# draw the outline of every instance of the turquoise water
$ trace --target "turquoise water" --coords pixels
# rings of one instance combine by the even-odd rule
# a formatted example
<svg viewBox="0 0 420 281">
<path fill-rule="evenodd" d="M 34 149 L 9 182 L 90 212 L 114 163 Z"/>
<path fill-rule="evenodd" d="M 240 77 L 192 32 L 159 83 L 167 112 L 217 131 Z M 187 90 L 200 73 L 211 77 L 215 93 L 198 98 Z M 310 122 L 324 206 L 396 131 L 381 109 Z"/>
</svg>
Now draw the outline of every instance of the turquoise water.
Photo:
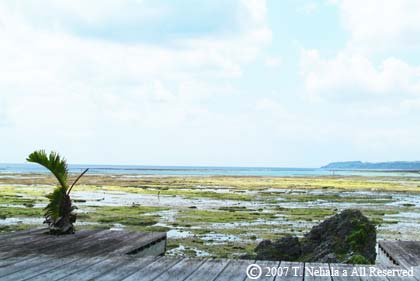
<svg viewBox="0 0 420 281">
<path fill-rule="evenodd" d="M 420 173 L 407 172 L 401 171 L 384 171 L 362 170 L 355 171 L 349 170 L 331 170 L 316 168 L 284 168 L 262 167 L 214 167 L 192 166 L 148 166 L 126 165 L 69 165 L 70 172 L 74 173 L 78 173 L 89 167 L 89 174 L 119 174 L 142 175 L 150 175 L 163 176 L 167 175 L 206 176 L 216 175 L 239 176 L 328 176 L 332 175 L 351 176 L 399 176 L 420 177 Z M 0 164 L 0 174 L 21 173 L 47 173 L 47 169 L 35 164 Z"/>
</svg>

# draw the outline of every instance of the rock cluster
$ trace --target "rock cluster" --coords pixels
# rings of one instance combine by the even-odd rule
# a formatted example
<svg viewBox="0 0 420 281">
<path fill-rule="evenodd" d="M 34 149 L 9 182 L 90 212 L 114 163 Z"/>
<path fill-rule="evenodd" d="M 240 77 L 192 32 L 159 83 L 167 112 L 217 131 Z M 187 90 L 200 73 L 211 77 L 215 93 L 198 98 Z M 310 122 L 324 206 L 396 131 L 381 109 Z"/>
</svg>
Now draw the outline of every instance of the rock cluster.
<svg viewBox="0 0 420 281">
<path fill-rule="evenodd" d="M 374 263 L 376 258 L 376 229 L 373 223 L 368 220 L 359 210 L 349 209 L 327 219 L 318 225 L 314 226 L 310 232 L 304 235 L 302 239 L 288 235 L 276 241 L 264 240 L 255 249 L 256 255 L 256 259 L 269 260 L 299 261 L 310 262 L 351 263 L 357 264 L 366 263 Z"/>
</svg>

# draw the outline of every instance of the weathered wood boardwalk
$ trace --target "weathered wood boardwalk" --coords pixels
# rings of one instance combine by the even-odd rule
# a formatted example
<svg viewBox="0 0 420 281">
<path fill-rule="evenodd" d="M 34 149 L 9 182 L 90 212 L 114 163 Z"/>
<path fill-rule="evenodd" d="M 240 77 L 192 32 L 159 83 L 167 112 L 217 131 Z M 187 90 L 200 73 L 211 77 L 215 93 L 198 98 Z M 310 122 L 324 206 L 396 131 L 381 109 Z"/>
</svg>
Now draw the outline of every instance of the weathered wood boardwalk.
<svg viewBox="0 0 420 281">
<path fill-rule="evenodd" d="M 109 256 L 134 255 L 138 256 L 157 255 L 164 255 L 166 248 L 166 233 L 162 232 L 111 231 L 112 230 L 82 230 L 78 231 L 74 234 L 58 236 L 46 234 L 46 229 L 35 229 L 27 231 L 23 231 L 0 235 L 0 259 L 4 259 L 11 257 L 30 255 L 48 255 L 57 256 L 58 250 L 61 258 L 76 254 L 80 256 L 97 256 L 105 254 Z"/>
<path fill-rule="evenodd" d="M 44 235 L 42 230 L 31 230 L 27 231 L 0 235 L 0 280 L 143 280 L 186 280 L 195 281 L 217 280 L 234 281 L 262 280 L 321 281 L 420 281 L 420 277 L 373 277 L 368 275 L 362 276 L 331 276 L 326 274 L 326 270 L 341 272 L 346 269 L 350 274 L 355 268 L 349 265 L 335 264 L 320 264 L 245 260 L 211 259 L 202 259 L 159 256 L 159 246 L 166 243 L 166 235 L 162 233 L 146 233 L 115 231 L 103 231 L 81 230 L 74 235 L 58 236 Z M 247 276 L 247 267 L 254 263 L 260 265 L 263 274 L 257 279 L 253 279 Z M 267 276 L 267 267 L 274 268 L 280 268 L 279 274 Z M 356 267 L 362 274 L 364 267 Z M 257 274 L 259 270 L 255 270 L 250 273 Z M 310 272 L 319 272 L 313 276 Z M 152 256 L 145 256 L 148 252 Z"/>
<path fill-rule="evenodd" d="M 95 257 L 73 257 L 51 258 L 41 255 L 36 257 L 30 256 L 22 256 L 0 261 L 0 280 L 37 280 L 41 281 L 50 280 L 118 280 L 165 281 L 178 280 L 201 281 L 248 281 L 253 279 L 247 276 L 246 272 L 249 265 L 256 263 L 262 268 L 262 275 L 255 280 L 274 281 L 288 280 L 293 281 L 420 281 L 419 277 L 399 277 L 369 276 L 369 267 L 363 266 L 354 267 L 349 265 L 337 264 L 320 264 L 284 262 L 242 260 L 212 259 L 178 258 L 155 256 L 136 258 L 126 256 L 116 257 L 99 256 Z M 266 276 L 267 272 L 266 267 L 281 268 L 282 274 Z M 334 277 L 320 271 L 342 272 L 347 269 L 348 276 L 339 275 Z M 364 276 L 351 276 L 353 270 L 357 270 L 361 275 L 365 272 Z M 310 272 L 315 272 L 316 276 L 312 276 Z"/>
<path fill-rule="evenodd" d="M 414 268 L 418 275 L 420 275 L 420 241 L 402 241 L 394 240 L 396 241 L 388 240 L 378 242 L 379 250 L 379 255 L 384 255 L 388 258 L 390 263 L 398 266 L 402 266 L 406 268 L 414 267 Z"/>
</svg>

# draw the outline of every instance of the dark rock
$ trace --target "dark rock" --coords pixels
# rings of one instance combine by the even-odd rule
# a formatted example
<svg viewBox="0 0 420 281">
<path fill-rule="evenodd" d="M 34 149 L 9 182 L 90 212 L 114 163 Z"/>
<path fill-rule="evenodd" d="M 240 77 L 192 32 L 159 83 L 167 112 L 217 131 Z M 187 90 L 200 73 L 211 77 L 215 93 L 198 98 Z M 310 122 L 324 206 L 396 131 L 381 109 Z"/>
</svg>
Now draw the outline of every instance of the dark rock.
<svg viewBox="0 0 420 281">
<path fill-rule="evenodd" d="M 369 221 L 359 210 L 348 209 L 339 214 L 328 219 L 318 225 L 313 227 L 311 231 L 305 235 L 301 242 L 302 256 L 301 260 L 311 262 L 336 262 L 351 263 L 357 255 L 357 261 L 361 260 L 360 256 L 364 257 L 367 263 L 374 263 L 376 258 L 376 230 L 374 224 Z"/>
<path fill-rule="evenodd" d="M 349 209 L 328 219 L 316 226 L 300 240 L 298 238 L 289 235 L 273 242 L 269 240 L 262 241 L 255 249 L 256 255 L 256 259 L 293 261 L 316 262 L 341 263 L 374 263 L 376 258 L 376 230 L 374 225 L 358 210 Z"/>
<path fill-rule="evenodd" d="M 255 250 L 256 254 L 257 254 L 256 259 L 267 260 L 276 260 L 293 261 L 297 259 L 301 256 L 301 247 L 298 238 L 289 235 L 273 242 L 269 240 L 264 240 L 258 244 Z"/>
</svg>

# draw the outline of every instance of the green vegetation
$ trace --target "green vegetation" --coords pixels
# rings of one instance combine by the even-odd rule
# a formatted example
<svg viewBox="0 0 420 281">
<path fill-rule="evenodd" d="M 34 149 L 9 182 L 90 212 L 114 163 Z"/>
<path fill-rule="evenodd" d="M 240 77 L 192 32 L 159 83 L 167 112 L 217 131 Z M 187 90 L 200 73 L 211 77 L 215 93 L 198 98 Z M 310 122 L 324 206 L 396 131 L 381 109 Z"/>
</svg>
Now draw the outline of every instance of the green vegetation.
<svg viewBox="0 0 420 281">
<path fill-rule="evenodd" d="M 237 212 L 214 210 L 183 210 L 178 213 L 177 219 L 178 225 L 185 225 L 215 223 L 227 223 L 253 221 L 259 219 L 272 219 L 276 217 L 275 214 L 268 213 L 264 213 L 253 211 L 243 211 Z"/>
<path fill-rule="evenodd" d="M 18 217 L 41 217 L 42 215 L 42 209 L 40 208 L 26 207 L 0 207 L 0 219 L 13 218 Z"/>
<path fill-rule="evenodd" d="M 88 171 L 86 169 L 70 186 L 67 181 L 68 175 L 67 162 L 59 154 L 52 152 L 48 155 L 43 149 L 38 151 L 35 151 L 28 156 L 27 161 L 30 162 L 39 164 L 48 169 L 55 177 L 60 184 L 55 188 L 51 194 L 47 195 L 49 202 L 45 209 L 45 221 L 49 226 L 50 232 L 54 234 L 61 234 L 74 233 L 74 228 L 73 224 L 76 220 L 76 215 L 72 212 L 75 208 L 72 204 L 70 197 L 70 192 L 79 179 Z"/>
<path fill-rule="evenodd" d="M 36 202 L 37 204 L 37 200 L 28 198 L 23 198 L 23 196 L 17 195 L 6 195 L 0 194 L 0 204 L 5 205 L 21 205 L 29 207 L 33 207 Z"/>
<path fill-rule="evenodd" d="M 92 208 L 89 212 L 78 215 L 85 221 L 96 222 L 103 224 L 109 224 L 111 225 L 117 223 L 129 226 L 148 226 L 153 225 L 159 222 L 160 216 L 151 214 L 150 213 L 159 211 L 166 210 L 165 208 L 151 207 L 135 205 L 130 206 L 103 206 Z"/>
<path fill-rule="evenodd" d="M 348 263 L 351 264 L 371 264 L 364 256 L 360 255 L 353 255 L 349 261 Z"/>
<path fill-rule="evenodd" d="M 366 241 L 368 235 L 366 232 L 366 227 L 360 227 L 360 228 L 355 230 L 347 237 L 347 241 L 353 250 L 353 251 L 357 252 L 361 251 L 360 246 L 363 245 L 363 242 Z"/>
<path fill-rule="evenodd" d="M 31 199 L 41 201 L 46 201 L 46 195 L 53 190 L 53 186 L 38 185 L 34 186 L 30 185 L 0 185 L 0 197 L 9 197 L 9 201 L 13 197 L 17 199 L 22 198 Z M 20 202 L 15 201 L 13 202 L 6 202 L 16 204 Z"/>
<path fill-rule="evenodd" d="M 328 208 L 285 208 L 279 207 L 275 209 L 280 213 L 287 216 L 289 220 L 305 220 L 309 221 L 316 220 L 322 220 L 326 218 L 328 216 L 330 216 L 336 213 L 334 209 Z"/>
<path fill-rule="evenodd" d="M 218 189 L 224 189 L 243 190 L 247 191 L 254 190 L 264 190 L 268 188 L 279 189 L 290 189 L 294 190 L 301 189 L 318 189 L 353 190 L 402 191 L 420 192 L 420 190 L 414 182 L 403 182 L 390 179 L 376 179 L 352 177 L 347 178 L 343 177 L 315 177 L 311 178 L 291 177 L 245 177 L 223 176 L 215 176 L 213 177 L 170 177 L 142 180 L 138 180 L 136 183 L 138 187 L 147 188 L 157 188 L 161 186 L 171 187 L 171 189 L 190 189 L 198 186 Z"/>
<path fill-rule="evenodd" d="M 388 221 L 385 221 L 384 218 L 387 215 L 397 214 L 401 211 L 403 211 L 404 210 L 376 209 L 361 209 L 362 213 L 370 219 L 374 224 L 378 225 L 395 223 L 396 222 L 392 220 Z"/>
<path fill-rule="evenodd" d="M 295 190 L 325 190 L 332 191 L 336 190 L 355 191 L 365 190 L 366 191 L 378 191 L 411 192 L 420 193 L 419 183 L 417 178 L 403 177 L 358 177 L 354 176 L 350 177 L 329 176 L 315 177 L 265 177 L 249 176 L 245 177 L 235 176 L 218 176 L 202 177 L 196 176 L 185 177 L 181 176 L 165 177 L 151 177 L 133 178 L 115 177 L 111 175 L 86 175 L 83 182 L 91 189 L 96 187 L 100 189 L 104 187 L 122 191 L 122 187 L 135 188 L 133 189 L 127 189 L 127 192 L 136 192 L 136 189 L 151 189 L 151 193 L 157 194 L 158 190 L 162 192 L 173 190 L 186 190 L 203 191 L 207 189 L 220 190 L 225 190 L 233 192 L 238 191 L 267 191 L 267 188 L 276 189 L 280 191 Z M 36 175 L 36 178 L 24 178 L 20 179 L 6 178 L 0 180 L 4 184 L 17 183 L 31 185 L 29 184 L 43 185 L 50 184 L 53 178 L 42 175 Z"/>
<path fill-rule="evenodd" d="M 348 202 L 364 204 L 369 203 L 390 203 L 396 201 L 390 196 L 386 196 L 378 198 L 366 197 L 360 195 L 348 196 L 343 196 L 340 194 L 301 194 L 303 193 L 281 194 L 277 193 L 277 197 L 278 196 L 290 202 L 309 202 L 321 200 L 331 202 Z M 273 191 L 270 195 L 276 195 Z M 266 192 L 262 194 L 267 194 Z"/>
<path fill-rule="evenodd" d="M 76 228 L 106 229 L 111 227 L 143 231 L 168 231 L 173 230 L 168 243 L 174 250 L 173 254 L 201 255 L 200 250 L 215 257 L 233 257 L 252 252 L 257 243 L 263 239 L 277 239 L 287 234 L 291 234 L 301 236 L 322 220 L 337 213 L 340 209 L 349 207 L 359 209 L 378 225 L 378 237 L 395 239 L 409 236 L 409 230 L 401 234 L 398 222 L 410 221 L 411 225 L 420 224 L 420 219 L 398 216 L 399 213 L 419 213 L 420 207 L 409 200 L 399 201 L 402 196 L 419 196 L 419 179 L 399 178 L 320 177 L 306 178 L 235 177 L 150 177 L 136 178 L 120 176 L 99 175 L 84 175 L 83 183 L 72 192 L 73 202 L 77 202 L 78 208 L 76 212 L 79 224 L 75 224 Z M 38 206 L 47 202 L 45 196 L 53 191 L 55 187 L 50 184 L 56 177 L 43 175 L 30 176 L 11 178 L 0 178 L 0 219 L 11 218 L 42 218 L 43 212 Z M 10 231 L 35 227 L 29 219 L 22 224 L 0 226 L 0 231 Z M 74 181 L 77 176 L 69 174 L 67 180 Z M 233 240 L 221 239 L 230 236 Z M 352 238 L 357 239 L 357 233 Z"/>
<path fill-rule="evenodd" d="M 196 189 L 196 190 L 177 189 L 173 190 L 161 189 L 155 189 L 140 187 L 128 187 L 122 188 L 119 186 L 106 186 L 99 189 L 105 190 L 122 191 L 132 193 L 145 194 L 149 194 L 163 196 L 181 196 L 187 198 L 206 198 L 220 200 L 236 200 L 251 201 L 253 198 L 253 196 L 245 194 L 235 193 L 225 193 L 209 191 L 201 190 Z"/>
<path fill-rule="evenodd" d="M 25 230 L 37 227 L 37 225 L 23 224 L 17 224 L 13 225 L 0 225 L 0 233 L 5 232 L 9 232 L 16 231 Z"/>
</svg>

